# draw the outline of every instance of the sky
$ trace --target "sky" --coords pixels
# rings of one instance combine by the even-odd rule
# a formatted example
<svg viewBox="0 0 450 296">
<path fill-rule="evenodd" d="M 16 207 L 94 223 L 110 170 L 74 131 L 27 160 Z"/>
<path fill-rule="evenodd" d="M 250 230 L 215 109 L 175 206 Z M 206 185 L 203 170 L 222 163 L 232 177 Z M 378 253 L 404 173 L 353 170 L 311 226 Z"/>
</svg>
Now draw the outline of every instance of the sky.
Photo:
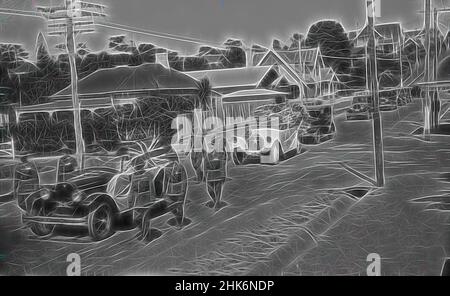
<svg viewBox="0 0 450 296">
<path fill-rule="evenodd" d="M 340 21 L 346 29 L 355 29 L 361 27 L 365 20 L 365 0 L 89 0 L 89 2 L 101 2 L 108 5 L 108 21 L 140 28 L 202 39 L 221 44 L 227 37 L 241 38 L 249 45 L 256 43 L 269 46 L 274 37 L 285 41 L 294 32 L 306 33 L 310 24 L 322 19 L 334 19 Z M 0 42 L 11 41 L 25 44 L 28 49 L 32 49 L 38 32 L 45 29 L 44 23 L 38 19 L 30 19 L 23 17 L 6 17 L 0 15 Z M 423 22 L 422 17 L 418 10 L 423 10 L 423 0 L 381 0 L 381 17 L 378 22 L 401 21 L 407 29 L 415 29 L 421 27 Z M 174 49 L 187 54 L 192 53 L 199 45 L 174 42 L 141 35 L 133 35 L 129 37 L 138 42 L 150 42 Z M 0 7 L 13 7 L 19 9 L 29 10 L 37 4 L 58 3 L 58 0 L 0 0 Z M 90 48 L 101 49 L 105 47 L 107 36 L 120 34 L 121 32 L 100 29 L 98 34 L 90 37 Z M 441 30 L 447 30 L 450 14 L 441 18 Z M 450 0 L 434 0 L 435 5 L 440 6 L 450 4 Z M 56 38 L 50 38 L 49 43 L 57 42 Z"/>
</svg>

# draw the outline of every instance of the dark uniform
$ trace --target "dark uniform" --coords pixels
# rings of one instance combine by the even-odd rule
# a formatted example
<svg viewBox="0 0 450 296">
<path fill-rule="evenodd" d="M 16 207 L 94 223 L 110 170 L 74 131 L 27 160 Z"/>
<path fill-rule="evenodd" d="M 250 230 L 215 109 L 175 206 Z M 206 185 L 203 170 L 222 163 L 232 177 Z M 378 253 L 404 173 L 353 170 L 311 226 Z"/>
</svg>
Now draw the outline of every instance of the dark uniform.
<svg viewBox="0 0 450 296">
<path fill-rule="evenodd" d="M 227 163 L 228 159 L 225 147 L 226 143 L 224 143 L 223 147 L 219 151 L 215 149 L 205 152 L 205 156 L 203 161 L 203 165 L 207 190 L 207 192 L 211 200 L 211 201 L 207 203 L 207 206 L 218 210 L 226 205 L 226 203 L 222 201 L 223 188 L 227 178 Z"/>
<path fill-rule="evenodd" d="M 170 163 L 163 168 L 157 176 L 153 176 L 154 180 L 153 196 L 151 197 L 161 200 L 165 200 L 161 204 L 161 211 L 164 211 L 167 206 L 175 205 L 176 206 L 172 213 L 174 217 L 168 220 L 168 224 L 177 228 L 181 228 L 187 225 L 191 222 L 185 215 L 185 204 L 188 187 L 187 178 L 187 173 L 176 153 L 167 143 L 163 143 L 163 144 L 159 151 L 155 151 L 155 155 L 151 155 L 143 156 L 146 163 L 152 156 L 159 156 L 164 159 L 167 159 Z M 162 234 L 158 229 L 151 228 L 151 223 L 152 215 L 158 214 L 147 210 L 143 215 L 141 225 L 141 235 L 142 239 L 151 240 L 155 239 Z M 137 166 L 141 169 L 145 169 L 146 168 Z M 150 179 L 145 183 L 149 183 Z"/>
</svg>

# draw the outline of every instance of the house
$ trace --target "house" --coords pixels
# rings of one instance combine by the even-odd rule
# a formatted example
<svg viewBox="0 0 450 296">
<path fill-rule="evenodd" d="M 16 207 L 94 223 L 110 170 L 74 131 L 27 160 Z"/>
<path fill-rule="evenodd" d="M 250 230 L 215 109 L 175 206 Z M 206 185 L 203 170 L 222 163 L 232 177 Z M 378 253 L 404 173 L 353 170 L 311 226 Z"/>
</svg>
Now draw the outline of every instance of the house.
<svg viewBox="0 0 450 296">
<path fill-rule="evenodd" d="M 99 70 L 79 81 L 78 86 L 80 109 L 83 127 L 83 139 L 88 153 L 100 148 L 113 151 L 119 147 L 123 141 L 135 141 L 144 140 L 154 137 L 156 132 L 160 135 L 171 136 L 173 120 L 179 115 L 189 115 L 199 106 L 201 89 L 202 85 L 199 81 L 181 72 L 156 64 L 148 64 L 137 66 L 121 66 L 113 68 Z M 39 150 L 45 152 L 52 152 L 59 151 L 65 147 L 74 148 L 74 118 L 71 87 L 69 86 L 49 98 L 51 102 L 32 106 L 22 106 L 15 110 L 17 120 L 19 125 L 24 127 L 23 132 L 16 133 L 16 144 L 20 151 Z M 209 116 L 223 117 L 221 95 L 214 91 L 210 91 L 208 106 L 213 107 L 207 111 Z"/>
<path fill-rule="evenodd" d="M 386 54 L 391 54 L 397 57 L 400 53 L 400 50 L 403 44 L 404 40 L 403 30 L 401 24 L 402 23 L 395 22 L 391 23 L 387 23 L 379 24 L 375 25 L 375 35 L 377 42 L 377 48 L 381 53 Z M 353 45 L 356 47 L 365 47 L 369 39 L 369 28 L 367 25 L 357 33 L 356 37 L 352 39 Z"/>
<path fill-rule="evenodd" d="M 138 99 L 145 98 L 151 99 L 152 97 L 177 98 L 192 101 L 196 100 L 198 93 L 199 81 L 190 76 L 175 70 L 167 68 L 160 64 L 151 64 L 150 63 L 137 66 L 121 66 L 113 68 L 98 70 L 90 75 L 79 81 L 78 86 L 79 97 L 81 109 L 93 112 L 97 109 L 105 108 L 113 106 L 132 104 Z M 16 110 L 18 117 L 22 114 L 43 112 L 52 113 L 60 111 L 69 111 L 73 110 L 72 99 L 72 91 L 70 86 L 51 96 L 49 103 L 31 106 L 24 106 Z M 220 95 L 213 91 L 211 96 L 212 104 L 220 109 Z"/>
<path fill-rule="evenodd" d="M 300 96 L 304 98 L 311 97 L 318 97 L 332 93 L 339 81 L 339 80 L 335 72 L 330 68 L 325 66 L 322 55 L 319 48 L 311 48 L 292 51 L 276 51 L 272 50 L 267 52 L 261 59 L 254 57 L 254 61 L 259 60 L 259 66 L 277 65 L 281 71 L 285 72 L 285 77 L 297 83 L 302 91 Z"/>
<path fill-rule="evenodd" d="M 214 91 L 222 95 L 222 105 L 225 117 L 242 117 L 246 118 L 252 115 L 252 113 L 257 107 L 274 103 L 298 98 L 300 94 L 296 81 L 292 79 L 281 69 L 276 65 L 260 66 L 241 68 L 199 71 L 186 73 L 195 79 L 200 80 L 206 78 L 210 81 L 211 86 Z"/>
<path fill-rule="evenodd" d="M 269 66 L 263 66 L 240 68 L 222 69 L 199 71 L 185 73 L 198 81 L 206 77 L 209 80 L 213 90 L 223 95 L 243 90 L 249 90 L 261 88 L 272 88 L 273 84 L 277 82 L 281 76 L 274 65 Z"/>
<path fill-rule="evenodd" d="M 284 61 L 299 73 L 314 73 L 318 75 L 320 69 L 325 67 L 320 48 L 307 48 L 309 49 L 293 50 L 278 50 L 276 51 Z M 269 65 L 275 62 L 273 58 L 266 60 L 264 64 L 261 64 L 261 60 L 266 56 L 267 52 L 263 52 L 261 53 L 255 53 L 253 56 L 253 65 Z"/>
</svg>

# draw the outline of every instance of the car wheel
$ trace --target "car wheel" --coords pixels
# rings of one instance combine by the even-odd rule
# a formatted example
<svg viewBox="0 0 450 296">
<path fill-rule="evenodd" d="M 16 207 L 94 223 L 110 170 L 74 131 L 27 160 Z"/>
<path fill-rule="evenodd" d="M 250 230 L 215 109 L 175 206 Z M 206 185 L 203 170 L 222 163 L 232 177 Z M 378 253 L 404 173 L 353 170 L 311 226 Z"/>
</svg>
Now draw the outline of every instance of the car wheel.
<svg viewBox="0 0 450 296">
<path fill-rule="evenodd" d="M 93 240 L 98 241 L 103 240 L 109 237 L 113 234 L 113 214 L 110 206 L 106 203 L 102 203 L 88 214 L 88 228 L 89 234 Z"/>
<path fill-rule="evenodd" d="M 55 227 L 54 225 L 43 224 L 39 223 L 31 223 L 30 225 L 30 229 L 32 233 L 39 237 L 44 237 L 48 236 L 52 234 Z M 31 211 L 31 215 L 34 216 L 48 216 L 49 214 L 45 208 L 45 206 L 40 202 L 35 202 L 32 207 Z"/>
<path fill-rule="evenodd" d="M 232 154 L 233 163 L 236 165 L 240 165 L 244 164 L 246 157 L 245 152 L 242 152 L 234 151 Z"/>
<path fill-rule="evenodd" d="M 280 147 L 280 146 L 277 142 L 276 144 L 272 146 L 270 153 L 270 163 L 274 164 L 278 164 L 281 158 Z"/>
</svg>

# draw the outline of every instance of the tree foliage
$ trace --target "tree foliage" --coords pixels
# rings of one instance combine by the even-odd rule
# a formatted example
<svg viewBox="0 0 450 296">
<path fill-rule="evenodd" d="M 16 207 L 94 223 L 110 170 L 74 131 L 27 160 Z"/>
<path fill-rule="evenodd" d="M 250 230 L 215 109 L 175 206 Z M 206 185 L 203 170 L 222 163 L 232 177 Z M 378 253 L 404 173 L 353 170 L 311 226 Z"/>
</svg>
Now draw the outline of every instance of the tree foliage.
<svg viewBox="0 0 450 296">
<path fill-rule="evenodd" d="M 319 47 L 324 56 L 324 61 L 326 65 L 333 68 L 338 73 L 345 73 L 348 71 L 349 63 L 348 57 L 350 59 L 352 46 L 343 27 L 339 22 L 331 20 L 320 21 L 312 25 L 309 30 L 304 44 L 308 47 Z"/>
</svg>

